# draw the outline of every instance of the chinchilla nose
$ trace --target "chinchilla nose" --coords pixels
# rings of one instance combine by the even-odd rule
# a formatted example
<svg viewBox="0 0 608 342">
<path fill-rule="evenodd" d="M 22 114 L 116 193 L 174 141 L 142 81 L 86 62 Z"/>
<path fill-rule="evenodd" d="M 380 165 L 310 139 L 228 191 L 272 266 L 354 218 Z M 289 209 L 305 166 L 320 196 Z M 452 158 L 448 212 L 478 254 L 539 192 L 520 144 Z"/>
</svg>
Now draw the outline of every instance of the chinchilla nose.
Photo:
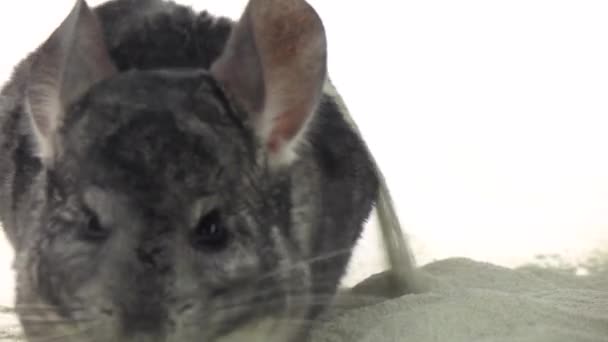
<svg viewBox="0 0 608 342">
<path fill-rule="evenodd" d="M 120 307 L 120 317 L 125 335 L 130 337 L 125 341 L 165 341 L 156 337 L 165 335 L 169 320 L 167 297 L 173 281 L 172 263 L 174 255 L 171 249 L 170 236 L 164 235 L 162 231 L 149 229 L 146 233 L 142 234 L 137 244 L 133 247 L 131 255 L 125 265 L 129 265 L 123 271 L 122 277 L 124 286 L 117 288 L 116 295 L 117 300 L 116 304 Z"/>
<path fill-rule="evenodd" d="M 161 244 L 155 243 L 144 243 L 136 248 L 135 253 L 137 260 L 142 272 L 151 273 L 156 273 L 160 275 L 170 272 L 171 268 L 171 256 L 167 248 Z"/>
<path fill-rule="evenodd" d="M 158 276 L 164 276 L 170 273 L 174 255 L 175 243 L 175 231 L 171 229 L 171 225 L 166 218 L 156 215 L 150 219 L 150 222 L 139 232 L 138 241 L 134 247 L 134 254 L 139 272 L 154 274 Z"/>
</svg>

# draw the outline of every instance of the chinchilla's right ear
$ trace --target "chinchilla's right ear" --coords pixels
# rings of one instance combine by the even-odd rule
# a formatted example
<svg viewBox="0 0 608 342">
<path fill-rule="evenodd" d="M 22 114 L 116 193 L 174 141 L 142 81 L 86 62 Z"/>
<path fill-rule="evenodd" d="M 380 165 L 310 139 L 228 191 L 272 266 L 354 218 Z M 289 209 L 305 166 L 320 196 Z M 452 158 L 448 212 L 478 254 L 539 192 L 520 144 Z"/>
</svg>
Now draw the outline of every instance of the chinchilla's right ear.
<svg viewBox="0 0 608 342">
<path fill-rule="evenodd" d="M 314 9 L 304 0 L 249 0 L 246 10 L 234 28 L 222 54 L 211 67 L 211 73 L 238 104 L 248 112 L 263 153 L 267 156 L 267 161 L 274 166 L 286 166 L 296 159 L 299 145 L 306 139 L 307 127 L 316 111 L 320 101 L 327 71 L 327 56 L 325 31 L 320 18 Z"/>
<path fill-rule="evenodd" d="M 60 149 L 60 144 L 56 134 L 62 123 L 66 108 L 81 96 L 95 83 L 116 73 L 116 69 L 111 59 L 105 43 L 101 26 L 96 16 L 88 6 L 84 0 L 78 0 L 69 15 L 54 32 L 32 56 L 29 78 L 27 83 L 25 105 L 30 118 L 32 135 L 35 144 L 36 153 L 47 167 L 52 163 Z"/>
</svg>

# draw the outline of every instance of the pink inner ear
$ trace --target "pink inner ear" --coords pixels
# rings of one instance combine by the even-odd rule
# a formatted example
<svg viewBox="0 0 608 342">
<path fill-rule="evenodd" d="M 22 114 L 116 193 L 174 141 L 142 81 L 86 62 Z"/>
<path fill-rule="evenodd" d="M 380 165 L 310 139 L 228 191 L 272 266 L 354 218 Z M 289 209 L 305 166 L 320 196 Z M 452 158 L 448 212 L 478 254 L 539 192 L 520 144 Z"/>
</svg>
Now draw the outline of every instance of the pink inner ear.
<svg viewBox="0 0 608 342">
<path fill-rule="evenodd" d="M 285 162 L 294 157 L 293 149 L 297 146 L 299 138 L 305 133 L 307 122 L 313 115 L 320 100 L 326 75 L 326 41 L 324 29 L 321 21 L 314 9 L 304 0 L 250 0 L 245 13 L 233 31 L 222 55 L 211 68 L 211 72 L 241 106 L 251 114 L 256 132 L 262 146 L 276 161 Z"/>
<path fill-rule="evenodd" d="M 295 138 L 298 133 L 304 125 L 309 113 L 305 110 L 291 109 L 280 114 L 275 118 L 273 128 L 268 138 L 267 147 L 270 152 L 274 154 L 278 153 L 283 146 L 285 144 Z"/>
</svg>

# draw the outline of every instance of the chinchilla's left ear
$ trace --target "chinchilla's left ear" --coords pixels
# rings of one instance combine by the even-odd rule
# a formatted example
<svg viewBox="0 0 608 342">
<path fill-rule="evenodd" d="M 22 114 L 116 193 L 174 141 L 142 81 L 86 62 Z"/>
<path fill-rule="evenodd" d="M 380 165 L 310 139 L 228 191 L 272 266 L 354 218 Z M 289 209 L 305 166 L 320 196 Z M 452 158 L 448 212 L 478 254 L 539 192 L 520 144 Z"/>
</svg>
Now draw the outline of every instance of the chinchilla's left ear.
<svg viewBox="0 0 608 342">
<path fill-rule="evenodd" d="M 305 137 L 306 129 L 319 104 L 326 75 L 327 63 L 326 38 L 323 24 L 314 9 L 304 0 L 250 0 L 244 13 L 232 32 L 224 52 L 212 66 L 211 72 L 236 102 L 250 114 L 261 145 L 271 164 L 282 165 L 291 163 L 297 156 L 297 147 Z"/>
<path fill-rule="evenodd" d="M 116 69 L 112 62 L 104 40 L 102 29 L 95 15 L 83 0 L 78 0 L 69 15 L 40 48 L 34 53 L 27 85 L 26 106 L 32 125 L 32 137 L 35 142 L 36 153 L 47 166 L 53 161 L 58 150 L 58 143 L 56 133 L 62 123 L 66 107 L 79 98 L 95 83 L 116 73 Z"/>
</svg>

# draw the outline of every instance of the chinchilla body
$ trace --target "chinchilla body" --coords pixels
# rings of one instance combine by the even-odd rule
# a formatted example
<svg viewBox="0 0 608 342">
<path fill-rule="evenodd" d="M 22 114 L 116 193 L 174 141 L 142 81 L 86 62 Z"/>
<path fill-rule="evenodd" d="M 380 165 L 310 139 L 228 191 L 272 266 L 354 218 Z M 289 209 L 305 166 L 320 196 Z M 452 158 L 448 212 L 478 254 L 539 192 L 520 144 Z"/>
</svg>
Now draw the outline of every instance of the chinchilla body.
<svg viewBox="0 0 608 342">
<path fill-rule="evenodd" d="M 28 340 L 51 339 L 80 342 L 301 341 L 315 319 L 329 304 L 377 196 L 379 179 L 364 143 L 343 116 L 333 96 L 322 91 L 327 86 L 325 37 L 321 21 L 305 0 L 251 0 L 238 23 L 167 2 L 152 0 L 117 0 L 92 10 L 81 0 L 51 37 L 17 67 L 0 96 L 0 220 L 16 253 L 17 294 L 16 307 Z"/>
</svg>

